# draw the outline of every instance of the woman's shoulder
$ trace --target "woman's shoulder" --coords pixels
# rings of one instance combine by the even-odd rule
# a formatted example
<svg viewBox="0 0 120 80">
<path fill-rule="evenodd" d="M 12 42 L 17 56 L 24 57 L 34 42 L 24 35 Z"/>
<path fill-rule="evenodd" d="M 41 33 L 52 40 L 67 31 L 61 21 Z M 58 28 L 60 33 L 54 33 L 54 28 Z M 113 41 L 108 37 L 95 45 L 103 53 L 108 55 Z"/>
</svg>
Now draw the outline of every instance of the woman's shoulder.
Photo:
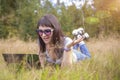
<svg viewBox="0 0 120 80">
<path fill-rule="evenodd" d="M 73 40 L 71 38 L 66 36 L 65 38 L 64 36 L 65 40 Z"/>
</svg>

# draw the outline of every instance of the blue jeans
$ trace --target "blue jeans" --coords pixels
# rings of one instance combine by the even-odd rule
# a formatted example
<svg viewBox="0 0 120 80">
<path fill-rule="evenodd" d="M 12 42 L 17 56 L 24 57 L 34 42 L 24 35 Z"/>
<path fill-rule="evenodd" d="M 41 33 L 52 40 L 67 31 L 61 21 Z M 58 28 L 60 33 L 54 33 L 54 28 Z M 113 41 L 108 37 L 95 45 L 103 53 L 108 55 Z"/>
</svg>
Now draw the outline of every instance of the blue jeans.
<svg viewBox="0 0 120 80">
<path fill-rule="evenodd" d="M 79 60 L 83 60 L 91 57 L 90 53 L 86 45 L 87 44 L 81 44 L 83 45 L 79 44 L 77 44 L 73 46 L 73 51 L 77 57 L 78 62 Z M 79 47 L 80 51 L 78 49 Z"/>
</svg>

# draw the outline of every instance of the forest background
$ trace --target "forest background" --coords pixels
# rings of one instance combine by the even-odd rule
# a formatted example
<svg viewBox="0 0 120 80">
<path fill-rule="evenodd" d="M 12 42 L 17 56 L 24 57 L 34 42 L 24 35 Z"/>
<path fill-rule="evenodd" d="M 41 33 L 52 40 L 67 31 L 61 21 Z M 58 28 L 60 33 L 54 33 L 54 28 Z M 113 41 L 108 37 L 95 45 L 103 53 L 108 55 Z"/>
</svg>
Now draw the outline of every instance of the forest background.
<svg viewBox="0 0 120 80">
<path fill-rule="evenodd" d="M 52 2 L 48 0 L 0 0 L 0 38 L 3 39 L 7 39 L 13 37 L 17 37 L 22 40 L 26 41 L 30 39 L 33 40 L 34 40 L 37 38 L 36 31 L 35 32 L 36 28 L 37 22 L 41 17 L 42 16 L 48 13 L 54 14 L 59 20 L 62 27 L 64 33 L 69 36 L 71 37 L 72 30 L 77 28 L 82 27 L 89 33 L 90 37 L 94 37 L 97 38 L 101 37 L 105 37 L 112 34 L 119 35 L 120 33 L 120 4 L 119 6 L 120 1 L 118 0 L 95 0 L 93 5 L 95 9 L 92 9 L 91 6 L 86 7 L 87 5 L 88 4 L 84 4 L 80 9 L 75 6 L 75 4 L 66 7 L 64 3 L 60 3 L 60 2 L 61 1 L 57 0 L 57 2 L 54 6 Z M 84 0 L 86 1 L 88 0 Z M 42 3 L 40 2 L 42 1 Z"/>
</svg>

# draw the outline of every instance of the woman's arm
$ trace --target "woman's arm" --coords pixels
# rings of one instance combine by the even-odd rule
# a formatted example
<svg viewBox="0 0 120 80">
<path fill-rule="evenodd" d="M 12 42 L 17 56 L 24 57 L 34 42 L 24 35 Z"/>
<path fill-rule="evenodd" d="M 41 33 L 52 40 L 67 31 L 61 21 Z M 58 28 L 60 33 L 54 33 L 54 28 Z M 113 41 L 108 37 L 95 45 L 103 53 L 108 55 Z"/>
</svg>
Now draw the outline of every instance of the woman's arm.
<svg viewBox="0 0 120 80">
<path fill-rule="evenodd" d="M 73 59 L 72 54 L 72 50 L 68 50 L 70 51 L 64 51 L 62 60 L 61 65 L 62 69 L 64 67 L 70 67 L 72 64 L 72 59 L 73 61 L 72 57 Z"/>
<path fill-rule="evenodd" d="M 64 50 L 61 64 L 62 69 L 63 67 L 67 67 L 71 66 L 72 62 L 72 47 L 71 46 L 73 43 L 72 39 L 68 37 L 66 37 L 64 43 Z"/>
<path fill-rule="evenodd" d="M 63 55 L 62 64 L 61 62 L 61 67 L 66 67 L 64 66 L 70 67 L 71 66 L 73 61 L 73 57 L 72 46 L 75 46 L 73 45 L 77 44 L 83 40 L 83 38 L 80 38 L 76 40 L 71 41 L 73 40 L 69 38 L 67 38 L 65 42 L 66 42 L 65 45 L 65 49 Z"/>
</svg>

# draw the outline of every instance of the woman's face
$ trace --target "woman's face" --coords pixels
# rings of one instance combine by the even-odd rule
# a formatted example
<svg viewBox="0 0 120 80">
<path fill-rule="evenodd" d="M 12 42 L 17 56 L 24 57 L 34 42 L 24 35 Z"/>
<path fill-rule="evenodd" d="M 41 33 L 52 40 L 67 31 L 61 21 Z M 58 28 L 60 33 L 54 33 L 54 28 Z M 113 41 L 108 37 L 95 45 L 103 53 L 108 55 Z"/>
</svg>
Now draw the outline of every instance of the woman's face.
<svg viewBox="0 0 120 80">
<path fill-rule="evenodd" d="M 43 28 L 43 26 L 39 26 L 39 29 L 37 31 L 40 37 L 41 37 L 45 44 L 50 44 L 52 40 L 53 30 L 55 30 L 49 27 L 44 26 Z"/>
</svg>

